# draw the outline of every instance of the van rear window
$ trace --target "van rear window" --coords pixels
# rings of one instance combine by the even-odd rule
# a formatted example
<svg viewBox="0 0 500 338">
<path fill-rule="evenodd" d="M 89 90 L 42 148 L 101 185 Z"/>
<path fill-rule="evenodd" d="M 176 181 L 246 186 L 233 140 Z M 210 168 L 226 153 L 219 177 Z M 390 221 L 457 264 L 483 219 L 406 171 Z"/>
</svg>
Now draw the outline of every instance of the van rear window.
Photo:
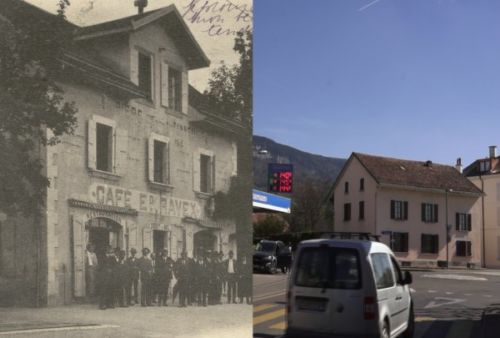
<svg viewBox="0 0 500 338">
<path fill-rule="evenodd" d="M 351 249 L 323 247 L 316 247 L 314 248 L 305 248 L 301 251 L 297 266 L 295 278 L 295 285 L 305 287 L 335 289 L 357 289 L 361 288 L 361 276 L 359 256 L 357 250 Z"/>
</svg>

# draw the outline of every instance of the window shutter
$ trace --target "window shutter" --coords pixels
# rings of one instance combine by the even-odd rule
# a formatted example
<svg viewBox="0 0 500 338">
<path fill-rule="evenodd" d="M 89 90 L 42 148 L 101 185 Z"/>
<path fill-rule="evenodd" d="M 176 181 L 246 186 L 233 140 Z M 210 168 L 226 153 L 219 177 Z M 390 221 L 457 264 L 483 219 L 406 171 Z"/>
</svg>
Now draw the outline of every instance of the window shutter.
<svg viewBox="0 0 500 338">
<path fill-rule="evenodd" d="M 136 48 L 132 48 L 130 52 L 130 78 L 131 82 L 137 85 L 139 85 L 139 71 L 138 67 L 139 59 L 139 53 L 137 49 Z"/>
<path fill-rule="evenodd" d="M 404 204 L 404 210 L 403 208 L 404 212 L 403 219 L 406 220 L 408 220 L 408 202 L 406 201 L 402 204 Z"/>
<path fill-rule="evenodd" d="M 438 222 L 438 205 L 436 204 L 434 204 L 434 211 L 433 220 L 434 222 Z"/>
<path fill-rule="evenodd" d="M 460 214 L 458 213 L 456 213 L 456 231 L 459 231 L 460 229 Z"/>
<path fill-rule="evenodd" d="M 211 175 L 210 177 L 211 181 L 210 188 L 210 192 L 215 193 L 216 189 L 216 156 L 214 155 L 210 157 L 210 165 Z"/>
<path fill-rule="evenodd" d="M 238 161 L 237 145 L 234 141 L 232 144 L 232 176 L 237 176 L 238 172 L 238 168 L 237 159 Z"/>
<path fill-rule="evenodd" d="M 189 90 L 188 75 L 187 71 L 183 71 L 182 74 L 182 104 L 181 102 L 182 108 L 182 113 L 187 114 L 188 112 L 188 100 Z"/>
<path fill-rule="evenodd" d="M 390 211 L 390 218 L 393 219 L 395 218 L 395 201 L 393 200 L 391 200 Z"/>
<path fill-rule="evenodd" d="M 467 243 L 466 241 L 467 249 L 467 256 L 472 256 L 471 245 L 472 244 L 469 240 Z"/>
<path fill-rule="evenodd" d="M 404 252 L 408 252 L 409 240 L 409 235 L 407 232 L 404 237 Z"/>
<path fill-rule="evenodd" d="M 150 136 L 148 139 L 148 179 L 150 182 L 154 182 L 154 138 Z"/>
<path fill-rule="evenodd" d="M 468 214 L 467 217 L 467 227 L 468 231 L 471 231 L 472 223 L 472 219 L 471 214 Z"/>
<path fill-rule="evenodd" d="M 200 191 L 200 152 L 196 150 L 193 154 L 193 190 L 198 191 Z"/>
<path fill-rule="evenodd" d="M 75 297 L 84 297 L 86 288 L 85 283 L 85 256 L 84 233 L 84 227 L 83 223 L 75 219 L 72 215 L 70 219 L 73 235 L 73 252 L 74 294 Z"/>
<path fill-rule="evenodd" d="M 121 176 L 125 176 L 127 174 L 128 146 L 128 130 L 121 128 L 116 128 L 115 133 L 115 156 L 114 161 L 115 169 L 115 173 Z"/>
<path fill-rule="evenodd" d="M 165 146 L 164 161 L 164 183 L 169 184 L 170 184 L 170 144 L 168 143 L 167 142 Z"/>
<path fill-rule="evenodd" d="M 423 202 L 421 205 L 421 219 L 424 223 L 426 221 L 425 216 L 425 205 Z"/>
<path fill-rule="evenodd" d="M 91 169 L 95 170 L 96 168 L 96 121 L 92 119 L 91 118 L 88 122 L 88 136 L 87 141 L 88 167 Z"/>
<path fill-rule="evenodd" d="M 167 107 L 168 107 L 168 89 L 169 91 L 168 84 L 168 65 L 166 62 L 162 62 L 161 65 L 161 102 L 162 106 Z"/>
</svg>

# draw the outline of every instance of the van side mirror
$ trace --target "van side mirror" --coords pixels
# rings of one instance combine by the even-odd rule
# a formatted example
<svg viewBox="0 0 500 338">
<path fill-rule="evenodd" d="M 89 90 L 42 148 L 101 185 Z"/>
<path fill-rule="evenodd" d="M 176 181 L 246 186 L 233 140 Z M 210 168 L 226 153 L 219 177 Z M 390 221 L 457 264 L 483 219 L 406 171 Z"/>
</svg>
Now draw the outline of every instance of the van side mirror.
<svg viewBox="0 0 500 338">
<path fill-rule="evenodd" d="M 402 284 L 405 285 L 412 284 L 412 276 L 410 272 L 408 271 L 404 271 L 403 273 L 403 277 Z"/>
</svg>

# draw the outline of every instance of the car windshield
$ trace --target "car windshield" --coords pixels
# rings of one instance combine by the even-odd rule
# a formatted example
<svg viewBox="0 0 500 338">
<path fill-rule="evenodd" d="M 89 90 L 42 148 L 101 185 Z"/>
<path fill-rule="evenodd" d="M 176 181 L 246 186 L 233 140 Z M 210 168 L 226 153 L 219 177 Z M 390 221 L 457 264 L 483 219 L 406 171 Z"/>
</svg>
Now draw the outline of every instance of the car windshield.
<svg viewBox="0 0 500 338">
<path fill-rule="evenodd" d="M 259 242 L 256 247 L 256 251 L 259 252 L 274 253 L 274 252 L 276 248 L 276 244 L 273 242 Z"/>
<path fill-rule="evenodd" d="M 295 282 L 297 286 L 316 288 L 345 289 L 359 289 L 361 285 L 359 256 L 356 250 L 352 249 L 321 247 L 316 248 L 306 248 L 301 251 L 297 267 Z"/>
</svg>

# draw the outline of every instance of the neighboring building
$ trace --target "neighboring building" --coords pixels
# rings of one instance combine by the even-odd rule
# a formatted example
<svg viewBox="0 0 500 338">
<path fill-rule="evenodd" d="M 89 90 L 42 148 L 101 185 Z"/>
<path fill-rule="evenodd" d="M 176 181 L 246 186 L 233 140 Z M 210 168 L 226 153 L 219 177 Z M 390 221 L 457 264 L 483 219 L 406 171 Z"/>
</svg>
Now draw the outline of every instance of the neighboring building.
<svg viewBox="0 0 500 338">
<path fill-rule="evenodd" d="M 476 160 L 464 169 L 464 174 L 467 178 L 485 193 L 478 202 L 478 208 L 483 212 L 483 221 L 482 228 L 484 229 L 482 234 L 484 242 L 483 254 L 485 267 L 492 268 L 500 268 L 500 158 L 496 153 L 496 146 L 490 146 L 489 151 L 489 157 Z M 456 164 L 461 165 L 461 163 Z"/>
<path fill-rule="evenodd" d="M 481 264 L 481 210 L 476 203 L 481 195 L 481 191 L 453 167 L 433 163 L 395 159 L 356 153 L 352 153 L 334 185 L 333 193 L 335 216 L 335 231 L 344 232 L 365 232 L 381 235 L 381 240 L 390 246 L 400 260 L 406 264 L 434 266 L 441 260 L 445 265 L 447 260 L 446 229 L 446 219 L 449 225 L 449 235 L 448 254 L 450 265 Z"/>
<path fill-rule="evenodd" d="M 234 220 L 219 220 L 213 218 L 215 192 L 228 192 L 232 176 L 237 176 L 237 139 L 245 132 L 239 123 L 225 119 L 208 110 L 204 96 L 188 85 L 189 71 L 209 66 L 209 60 L 193 37 L 174 5 L 154 11 L 88 27 L 67 26 L 74 31 L 75 48 L 64 55 L 66 74 L 60 81 L 65 93 L 65 100 L 76 102 L 78 124 L 74 134 L 63 136 L 61 144 L 41 150 L 40 156 L 46 163 L 45 173 L 52 183 L 46 193 L 46 208 L 43 219 L 33 221 L 19 218 L 0 218 L 0 303 L 53 305 L 70 303 L 85 296 L 85 246 L 93 242 L 99 258 L 107 244 L 127 250 L 133 247 L 139 251 L 146 246 L 155 251 L 165 248 L 175 260 L 185 250 L 191 258 L 196 251 L 236 251 L 236 225 Z M 16 15 L 43 15 L 50 19 L 49 14 L 23 2 Z"/>
</svg>

